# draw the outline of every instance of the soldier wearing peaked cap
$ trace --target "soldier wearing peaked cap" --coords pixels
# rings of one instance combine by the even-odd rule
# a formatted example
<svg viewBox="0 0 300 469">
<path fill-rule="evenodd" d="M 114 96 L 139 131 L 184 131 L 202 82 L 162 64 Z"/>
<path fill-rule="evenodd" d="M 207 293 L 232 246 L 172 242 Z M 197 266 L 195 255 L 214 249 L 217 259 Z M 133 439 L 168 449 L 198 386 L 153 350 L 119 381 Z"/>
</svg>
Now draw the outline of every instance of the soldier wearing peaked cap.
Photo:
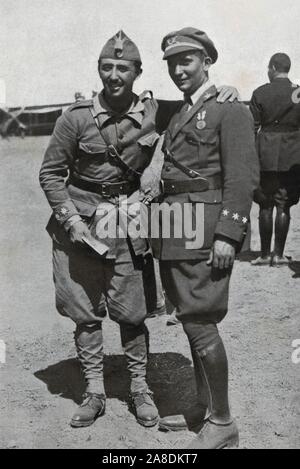
<svg viewBox="0 0 300 469">
<path fill-rule="evenodd" d="M 162 47 L 171 78 L 184 95 L 185 102 L 172 118 L 165 134 L 163 146 L 164 162 L 162 173 L 162 200 L 160 218 L 161 230 L 159 239 L 152 239 L 154 255 L 160 260 L 161 276 L 166 293 L 172 303 L 176 306 L 177 314 L 190 343 L 199 397 L 197 408 L 191 408 L 191 416 L 168 416 L 160 419 L 160 428 L 164 430 L 179 430 L 187 426 L 186 418 L 199 426 L 205 419 L 205 424 L 189 448 L 197 449 L 230 447 L 238 444 L 238 431 L 230 412 L 228 400 L 228 367 L 225 349 L 217 325 L 227 314 L 229 285 L 235 253 L 241 249 L 248 225 L 254 190 L 258 183 L 258 160 L 255 148 L 253 117 L 243 104 L 237 102 L 218 104 L 215 85 L 209 80 L 209 67 L 217 61 L 218 54 L 214 44 L 205 33 L 193 28 L 185 28 L 168 34 L 163 40 Z M 163 223 L 171 222 L 170 238 L 163 237 Z M 194 239 L 190 237 L 191 232 L 186 223 L 194 227 Z M 190 209 L 187 222 L 185 215 L 186 206 Z M 173 210 L 176 215 L 169 217 Z M 155 158 L 159 159 L 157 150 Z"/>
<path fill-rule="evenodd" d="M 140 198 L 149 200 L 155 195 L 152 190 L 160 176 L 152 156 L 159 137 L 156 128 L 163 130 L 171 116 L 181 103 L 156 102 L 149 91 L 137 96 L 133 91 L 134 82 L 141 73 L 141 58 L 138 48 L 121 30 L 105 44 L 100 55 L 98 69 L 104 90 L 92 100 L 78 102 L 69 108 L 58 120 L 44 158 L 40 173 L 40 183 L 53 210 L 48 228 L 53 240 L 53 262 L 57 309 L 62 315 L 70 317 L 76 323 L 75 340 L 79 358 L 87 384 L 85 399 L 71 420 L 71 425 L 77 427 L 91 425 L 105 410 L 105 392 L 103 380 L 103 344 L 102 331 L 103 305 L 101 299 L 104 294 L 109 317 L 119 324 L 122 343 L 127 360 L 131 381 L 131 393 L 133 408 L 139 423 L 145 426 L 155 425 L 158 420 L 158 414 L 146 381 L 147 348 L 148 334 L 144 321 L 146 314 L 147 284 L 155 283 L 145 272 L 145 255 L 149 250 L 147 239 L 130 236 L 103 238 L 103 210 L 118 221 L 123 212 L 123 202 L 134 205 Z M 95 246 L 95 237 L 98 238 L 97 248 L 102 253 L 101 257 L 89 249 L 89 245 Z M 224 98 L 236 95 L 236 91 L 226 88 L 223 93 Z M 158 306 L 163 306 L 162 294 Z"/>
<path fill-rule="evenodd" d="M 178 31 L 174 31 L 165 36 L 162 42 L 162 49 L 164 53 L 163 59 L 166 60 L 170 57 L 179 53 L 193 50 L 195 51 L 199 50 L 203 52 L 206 56 L 210 58 L 212 65 L 216 62 L 218 58 L 218 52 L 214 44 L 210 39 L 205 32 L 199 30 L 191 27 L 188 27 Z"/>
</svg>

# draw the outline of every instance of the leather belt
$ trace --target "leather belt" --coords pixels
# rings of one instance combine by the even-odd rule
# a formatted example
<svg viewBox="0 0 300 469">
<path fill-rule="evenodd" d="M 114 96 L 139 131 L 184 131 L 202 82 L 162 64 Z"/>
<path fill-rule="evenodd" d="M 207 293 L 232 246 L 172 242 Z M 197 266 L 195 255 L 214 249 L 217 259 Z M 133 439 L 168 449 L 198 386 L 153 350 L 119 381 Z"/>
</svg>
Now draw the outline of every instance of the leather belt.
<svg viewBox="0 0 300 469">
<path fill-rule="evenodd" d="M 105 182 L 99 183 L 84 180 L 72 175 L 68 180 L 67 184 L 71 184 L 80 189 L 85 190 L 89 192 L 93 192 L 100 195 L 105 196 L 129 195 L 139 188 L 139 181 L 133 182 L 123 181 L 116 183 Z"/>
<path fill-rule="evenodd" d="M 280 124 L 276 125 L 274 123 L 273 127 L 272 125 L 264 127 L 261 128 L 261 132 L 268 133 L 268 132 L 273 133 L 288 133 L 299 132 L 300 128 L 292 127 L 281 125 Z"/>
<path fill-rule="evenodd" d="M 210 190 L 216 190 L 222 188 L 222 179 L 220 174 L 214 176 L 203 178 L 196 178 L 188 180 L 165 180 L 161 181 L 161 189 L 164 194 L 176 194 L 183 193 L 202 192 Z"/>
</svg>

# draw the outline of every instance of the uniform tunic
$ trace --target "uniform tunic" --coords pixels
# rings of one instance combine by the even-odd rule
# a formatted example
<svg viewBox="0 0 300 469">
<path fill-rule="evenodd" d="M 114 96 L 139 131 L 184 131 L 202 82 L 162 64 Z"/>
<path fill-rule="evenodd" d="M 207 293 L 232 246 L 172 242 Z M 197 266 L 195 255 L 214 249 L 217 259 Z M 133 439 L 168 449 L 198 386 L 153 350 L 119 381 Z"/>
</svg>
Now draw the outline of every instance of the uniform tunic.
<svg viewBox="0 0 300 469">
<path fill-rule="evenodd" d="M 256 195 L 256 201 L 264 207 L 276 205 L 283 206 L 290 206 L 298 202 L 300 190 L 300 179 L 299 175 L 300 163 L 300 113 L 299 94 L 300 88 L 295 85 L 287 78 L 277 78 L 271 83 L 265 84 L 254 91 L 250 105 L 250 109 L 254 117 L 257 136 L 257 146 L 259 155 L 261 172 L 261 186 Z"/>
<path fill-rule="evenodd" d="M 206 264 L 213 242 L 218 237 L 229 239 L 238 248 L 242 243 L 248 226 L 253 195 L 259 179 L 258 160 L 255 148 L 254 129 L 252 116 L 245 106 L 239 103 L 216 103 L 217 89 L 212 85 L 188 111 L 182 108 L 172 118 L 165 135 L 165 149 L 169 151 L 178 162 L 198 172 L 203 178 L 220 177 L 222 187 L 202 192 L 187 192 L 179 194 L 166 194 L 162 201 L 168 204 L 178 203 L 182 206 L 187 203 L 192 204 L 193 223 L 195 227 L 196 206 L 202 203 L 204 237 L 202 244 L 191 249 L 187 248 L 189 239 L 183 235 L 179 238 L 161 239 L 152 241 L 154 253 L 161 261 L 161 270 L 163 283 L 170 300 L 177 308 L 179 318 L 183 321 L 193 319 L 216 322 L 220 321 L 228 310 L 228 289 L 231 270 L 223 272 L 210 268 Z M 170 162 L 165 162 L 163 170 L 163 179 L 169 181 L 192 180 Z M 173 227 L 178 223 L 178 218 L 172 218 Z"/>
</svg>

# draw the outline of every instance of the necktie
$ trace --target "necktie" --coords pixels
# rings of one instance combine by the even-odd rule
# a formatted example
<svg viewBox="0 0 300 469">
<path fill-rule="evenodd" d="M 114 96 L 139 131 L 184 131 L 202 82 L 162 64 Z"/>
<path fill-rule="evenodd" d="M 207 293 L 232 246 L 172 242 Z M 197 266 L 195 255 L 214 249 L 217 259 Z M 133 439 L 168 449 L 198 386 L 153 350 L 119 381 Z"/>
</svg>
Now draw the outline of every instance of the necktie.
<svg viewBox="0 0 300 469">
<path fill-rule="evenodd" d="M 193 103 L 190 96 L 185 95 L 184 98 L 184 104 L 182 108 L 182 112 L 186 112 L 191 108 L 189 107 L 193 106 Z"/>
</svg>

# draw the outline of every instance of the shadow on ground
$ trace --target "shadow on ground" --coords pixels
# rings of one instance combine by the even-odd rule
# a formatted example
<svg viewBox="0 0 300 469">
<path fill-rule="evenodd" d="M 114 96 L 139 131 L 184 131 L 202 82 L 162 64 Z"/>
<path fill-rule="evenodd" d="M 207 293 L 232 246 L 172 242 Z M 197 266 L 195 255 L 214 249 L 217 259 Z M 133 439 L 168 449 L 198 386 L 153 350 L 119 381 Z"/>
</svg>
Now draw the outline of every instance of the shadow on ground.
<svg viewBox="0 0 300 469">
<path fill-rule="evenodd" d="M 147 380 L 150 388 L 154 395 L 154 399 L 159 411 L 161 417 L 168 415 L 183 413 L 196 401 L 196 395 L 194 375 L 194 371 L 190 360 L 178 353 L 163 353 L 161 354 L 150 354 L 147 375 Z M 79 362 L 75 359 L 68 359 L 55 364 L 34 373 L 35 377 L 39 379 L 45 383 L 50 393 L 55 395 L 59 395 L 63 398 L 72 400 L 79 405 L 82 401 L 82 395 L 85 389 L 85 383 L 80 369 Z M 104 362 L 104 378 L 106 394 L 108 399 L 112 398 L 121 400 L 128 403 L 129 385 L 129 376 L 126 367 L 126 361 L 124 356 L 120 355 L 114 356 L 106 356 Z"/>
<path fill-rule="evenodd" d="M 294 272 L 293 278 L 300 278 L 300 261 L 294 261 L 289 264 L 289 268 Z"/>
<path fill-rule="evenodd" d="M 244 251 L 238 254 L 237 259 L 238 260 L 241 262 L 249 262 L 249 263 L 257 258 L 261 255 L 261 252 L 259 251 L 255 251 L 247 250 L 249 251 Z"/>
</svg>

